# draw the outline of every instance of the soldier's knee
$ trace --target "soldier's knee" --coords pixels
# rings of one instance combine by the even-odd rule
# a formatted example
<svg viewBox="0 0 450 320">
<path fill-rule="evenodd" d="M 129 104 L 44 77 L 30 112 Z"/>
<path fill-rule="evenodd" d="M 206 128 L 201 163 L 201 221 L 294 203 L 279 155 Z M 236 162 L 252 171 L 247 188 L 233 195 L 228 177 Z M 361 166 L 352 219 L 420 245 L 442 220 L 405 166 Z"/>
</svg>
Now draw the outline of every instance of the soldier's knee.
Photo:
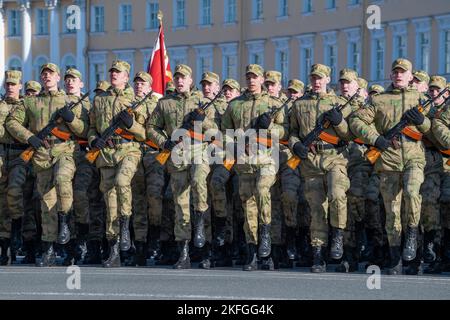
<svg viewBox="0 0 450 320">
<path fill-rule="evenodd" d="M 282 201 L 284 202 L 295 203 L 297 202 L 299 197 L 297 192 L 293 192 L 292 190 L 284 190 L 281 195 Z"/>
</svg>

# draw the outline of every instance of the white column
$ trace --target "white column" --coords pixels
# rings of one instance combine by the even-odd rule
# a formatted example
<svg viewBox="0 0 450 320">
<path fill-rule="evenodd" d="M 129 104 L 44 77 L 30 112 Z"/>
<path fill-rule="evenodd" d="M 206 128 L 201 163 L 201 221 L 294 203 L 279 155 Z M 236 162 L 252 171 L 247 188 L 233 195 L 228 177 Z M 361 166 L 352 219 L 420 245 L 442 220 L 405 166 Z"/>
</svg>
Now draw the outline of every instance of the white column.
<svg viewBox="0 0 450 320">
<path fill-rule="evenodd" d="M 85 54 L 86 50 L 87 28 L 86 19 L 86 0 L 77 0 L 76 3 L 80 8 L 80 27 L 77 31 L 76 42 L 77 46 L 76 51 L 76 64 L 78 69 L 84 77 L 85 81 L 87 80 L 87 76 L 85 72 L 86 70 L 86 58 Z"/>
<path fill-rule="evenodd" d="M 45 0 L 45 4 L 50 12 L 50 62 L 54 63 L 59 65 L 60 61 L 60 45 L 59 40 L 60 34 L 60 26 L 59 15 L 58 0 Z"/>
<path fill-rule="evenodd" d="M 32 36 L 31 23 L 31 19 L 29 10 L 31 1 L 27 0 L 20 0 L 20 8 L 22 12 L 22 51 L 23 71 L 22 69 L 23 77 L 24 82 L 32 79 L 33 77 L 32 70 L 33 72 L 32 63 L 32 51 L 31 44 Z"/>
<path fill-rule="evenodd" d="M 6 61 L 5 60 L 5 34 L 4 19 L 3 0 L 0 0 L 0 91 L 2 90 L 3 86 L 4 79 L 5 65 Z"/>
</svg>

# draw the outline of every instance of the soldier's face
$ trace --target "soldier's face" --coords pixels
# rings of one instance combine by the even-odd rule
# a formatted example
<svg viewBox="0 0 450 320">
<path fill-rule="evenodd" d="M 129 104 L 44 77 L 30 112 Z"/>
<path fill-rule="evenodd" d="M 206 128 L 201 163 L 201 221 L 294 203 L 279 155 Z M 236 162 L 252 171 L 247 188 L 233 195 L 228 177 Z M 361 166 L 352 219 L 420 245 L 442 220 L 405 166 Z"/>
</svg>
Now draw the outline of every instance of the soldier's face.
<svg viewBox="0 0 450 320">
<path fill-rule="evenodd" d="M 6 97 L 13 98 L 19 98 L 20 92 L 22 88 L 22 84 L 18 84 L 7 82 L 9 83 L 5 83 L 5 89 Z"/>
<path fill-rule="evenodd" d="M 111 85 L 115 88 L 121 89 L 125 88 L 126 84 L 128 83 L 129 77 L 128 72 L 124 71 L 120 71 L 115 69 L 112 69 L 110 73 L 110 79 Z"/>
<path fill-rule="evenodd" d="M 65 89 L 67 94 L 74 95 L 80 95 L 81 91 L 81 90 L 84 86 L 84 84 L 79 78 L 71 76 L 66 76 L 64 80 Z"/>
<path fill-rule="evenodd" d="M 201 86 L 202 84 L 202 92 L 205 97 L 211 99 L 213 99 L 218 92 L 219 92 L 220 88 L 219 84 L 216 82 L 202 81 Z"/>
<path fill-rule="evenodd" d="M 429 87 L 428 93 L 432 99 L 438 96 L 441 90 L 441 89 L 435 86 L 431 86 L 433 87 Z M 434 99 L 434 103 L 438 105 L 442 104 L 444 102 L 445 98 L 446 97 L 442 96 L 435 100 Z"/>
<path fill-rule="evenodd" d="M 178 73 L 175 75 L 174 82 L 177 92 L 182 93 L 189 92 L 190 89 L 193 82 L 193 80 L 191 76 L 187 75 L 183 75 L 179 73 Z"/>
<path fill-rule="evenodd" d="M 303 96 L 303 92 L 298 92 L 292 89 L 288 89 L 288 98 L 295 99 L 297 99 Z"/>
<path fill-rule="evenodd" d="M 135 80 L 134 85 L 134 89 L 135 95 L 139 97 L 143 97 L 151 91 L 151 87 L 150 83 L 138 78 L 138 79 Z"/>
<path fill-rule="evenodd" d="M 358 89 L 359 88 L 358 83 L 354 80 L 350 81 L 342 79 L 342 80 L 339 81 L 341 94 L 345 97 L 350 97 L 354 95 Z"/>
<path fill-rule="evenodd" d="M 310 76 L 310 81 L 313 93 L 319 93 L 326 92 L 326 88 L 331 79 L 329 78 L 331 77 L 321 77 L 315 74 Z"/>
<path fill-rule="evenodd" d="M 264 79 L 262 76 L 258 76 L 255 74 L 251 73 L 247 73 L 246 76 L 246 82 L 248 89 L 251 93 L 257 93 L 261 92 L 263 83 L 264 83 Z"/>
<path fill-rule="evenodd" d="M 38 91 L 32 90 L 30 89 L 26 91 L 25 95 L 28 96 L 36 96 L 40 93 Z"/>
<path fill-rule="evenodd" d="M 400 68 L 395 68 L 391 73 L 391 79 L 395 88 L 406 88 L 413 79 L 412 72 L 409 70 L 404 70 Z"/>
<path fill-rule="evenodd" d="M 228 86 L 224 86 L 224 95 L 226 99 L 227 103 L 228 102 L 240 95 L 240 93 L 239 91 Z"/>
<path fill-rule="evenodd" d="M 57 89 L 58 83 L 60 80 L 60 76 L 58 73 L 53 71 L 49 69 L 44 69 L 41 74 L 41 81 L 43 85 L 46 90 L 53 90 Z"/>
<path fill-rule="evenodd" d="M 416 90 L 422 93 L 426 93 L 428 90 L 428 85 L 425 81 L 421 81 L 418 79 L 413 77 L 412 84 L 413 87 L 417 89 Z"/>
<path fill-rule="evenodd" d="M 278 97 L 279 97 L 280 92 L 282 87 L 281 84 L 268 81 L 266 81 L 265 84 L 266 87 L 268 92 L 271 96 Z"/>
</svg>

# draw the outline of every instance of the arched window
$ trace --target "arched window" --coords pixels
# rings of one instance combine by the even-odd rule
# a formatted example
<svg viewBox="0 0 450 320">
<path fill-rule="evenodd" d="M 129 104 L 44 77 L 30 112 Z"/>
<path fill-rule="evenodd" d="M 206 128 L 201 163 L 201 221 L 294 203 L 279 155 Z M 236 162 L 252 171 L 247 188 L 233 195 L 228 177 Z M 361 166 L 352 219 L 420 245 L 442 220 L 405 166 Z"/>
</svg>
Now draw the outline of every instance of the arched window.
<svg viewBox="0 0 450 320">
<path fill-rule="evenodd" d="M 17 70 L 21 71 L 22 69 L 22 63 L 19 57 L 14 57 L 9 60 L 8 67 L 9 70 Z"/>
<path fill-rule="evenodd" d="M 66 54 L 63 58 L 61 64 L 61 75 L 63 76 L 67 69 L 72 68 L 76 68 L 76 62 L 75 57 L 71 54 Z"/>
<path fill-rule="evenodd" d="M 40 77 L 40 70 L 42 66 L 43 65 L 47 63 L 48 63 L 48 61 L 47 57 L 43 56 L 39 56 L 35 59 L 33 67 L 34 69 L 34 80 L 39 81 Z"/>
</svg>

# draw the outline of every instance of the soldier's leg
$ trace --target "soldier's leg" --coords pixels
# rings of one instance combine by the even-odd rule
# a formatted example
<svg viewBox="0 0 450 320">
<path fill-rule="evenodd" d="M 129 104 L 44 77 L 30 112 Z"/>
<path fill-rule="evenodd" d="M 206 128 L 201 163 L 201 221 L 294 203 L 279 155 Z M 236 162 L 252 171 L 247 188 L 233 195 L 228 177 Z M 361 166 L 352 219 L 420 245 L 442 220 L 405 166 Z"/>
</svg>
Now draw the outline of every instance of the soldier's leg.
<svg viewBox="0 0 450 320">
<path fill-rule="evenodd" d="M 328 209 L 329 205 L 328 200 L 325 182 L 326 177 L 322 175 L 318 176 L 308 176 L 304 178 L 305 183 L 304 186 L 305 197 L 310 208 L 311 216 L 311 223 L 310 228 L 311 238 L 311 242 L 313 253 L 313 264 L 311 270 L 313 272 L 325 272 L 326 268 L 325 255 L 328 242 Z"/>
<path fill-rule="evenodd" d="M 369 260 L 369 264 L 374 264 L 381 267 L 383 262 L 383 247 L 386 241 L 383 240 L 384 236 L 384 226 L 382 222 L 381 211 L 380 204 L 381 206 L 380 195 L 380 181 L 379 174 L 373 171 L 369 178 L 366 193 L 366 202 L 365 206 L 366 212 L 366 231 L 369 244 L 373 244 L 372 255 L 371 259 Z"/>
<path fill-rule="evenodd" d="M 403 191 L 402 187 L 401 174 L 397 172 L 380 172 L 380 190 L 383 200 L 386 213 L 386 229 L 389 246 L 390 262 L 388 269 L 388 274 L 401 274 L 402 267 L 401 252 L 401 233 L 402 229 L 401 222 L 401 213 L 402 195 Z"/>
<path fill-rule="evenodd" d="M 24 210 L 22 224 L 23 250 L 25 250 L 25 254 L 24 258 L 21 263 L 26 264 L 35 263 L 36 251 L 38 243 L 38 219 L 37 215 L 40 213 L 36 209 L 34 198 L 35 188 L 35 176 L 31 169 L 31 166 L 27 166 L 27 175 L 26 180 L 23 191 L 24 199 L 27 199 L 24 203 Z"/>
<path fill-rule="evenodd" d="M 442 256 L 442 271 L 450 271 L 450 171 L 448 165 L 444 164 L 445 171 L 442 176 L 441 189 L 440 205 L 441 211 L 441 236 Z"/>
<path fill-rule="evenodd" d="M 7 176 L 6 172 L 2 172 L 0 179 L 0 207 L 3 208 L 0 212 L 0 249 L 1 253 L 0 260 L 0 265 L 4 265 L 8 264 L 9 258 L 7 253 L 10 245 L 11 225 L 11 221 L 10 214 L 7 209 L 7 203 L 6 199 L 7 189 Z"/>
<path fill-rule="evenodd" d="M 216 243 L 219 247 L 225 245 L 225 240 L 227 220 L 227 216 L 229 215 L 229 211 L 227 209 L 227 190 L 228 182 L 232 174 L 222 165 L 218 165 L 213 170 L 210 182 L 211 197 L 212 201 L 212 205 L 214 209 L 215 219 L 215 237 Z"/>
<path fill-rule="evenodd" d="M 96 168 L 86 160 L 82 159 L 76 163 L 77 167 L 73 181 L 73 191 L 74 195 L 73 204 L 74 220 L 76 227 L 77 235 L 76 233 L 76 238 L 86 240 L 89 232 L 89 221 L 90 199 L 91 197 L 89 188 L 94 178 Z"/>
<path fill-rule="evenodd" d="M 205 234 L 205 229 L 204 222 L 205 216 L 209 206 L 207 201 L 208 193 L 207 183 L 208 179 L 207 179 L 211 169 L 208 163 L 203 163 L 201 164 L 193 164 L 191 167 L 191 172 L 192 180 L 191 184 L 192 192 L 192 196 L 194 211 L 193 218 L 194 242 L 194 246 L 198 248 L 202 248 L 206 243 Z"/>
</svg>

